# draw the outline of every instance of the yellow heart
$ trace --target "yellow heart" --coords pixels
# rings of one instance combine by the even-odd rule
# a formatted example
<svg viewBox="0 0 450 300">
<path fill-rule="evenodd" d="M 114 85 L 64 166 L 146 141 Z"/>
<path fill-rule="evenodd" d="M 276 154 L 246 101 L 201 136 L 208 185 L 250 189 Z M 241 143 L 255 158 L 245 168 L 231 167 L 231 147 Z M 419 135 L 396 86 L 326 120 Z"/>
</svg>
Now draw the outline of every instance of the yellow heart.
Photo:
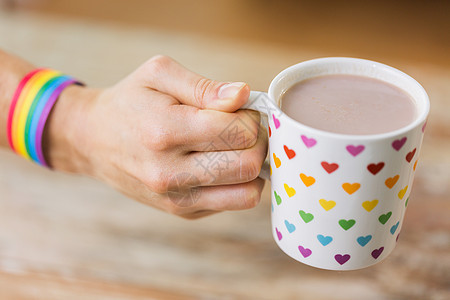
<svg viewBox="0 0 450 300">
<path fill-rule="evenodd" d="M 366 201 L 362 203 L 363 208 L 367 211 L 369 212 L 374 209 L 377 205 L 379 201 L 376 199 L 371 201 Z"/>
<path fill-rule="evenodd" d="M 276 168 L 280 167 L 281 163 L 281 160 L 274 154 L 276 153 L 273 153 L 273 157 Z"/>
<path fill-rule="evenodd" d="M 398 196 L 400 199 L 404 199 L 403 198 L 408 188 L 408 186 L 406 186 L 401 190 L 399 191 Z"/>
<path fill-rule="evenodd" d="M 301 180 L 302 180 L 306 187 L 308 187 L 315 183 L 315 178 L 311 176 L 308 176 L 302 173 L 300 175 Z"/>
<path fill-rule="evenodd" d="M 359 189 L 361 185 L 358 183 L 354 183 L 352 184 L 348 183 L 344 183 L 342 186 L 345 191 L 349 194 L 353 194 L 355 192 Z"/>
<path fill-rule="evenodd" d="M 270 175 L 272 175 L 272 170 L 271 166 L 269 166 L 270 170 Z"/>
<path fill-rule="evenodd" d="M 295 189 L 291 187 L 290 187 L 286 184 L 284 184 L 284 187 L 288 196 L 291 197 L 295 195 L 296 193 Z"/>
<path fill-rule="evenodd" d="M 320 199 L 319 202 L 322 207 L 327 211 L 331 210 L 336 204 L 336 202 L 332 200 L 326 201 L 328 200 L 322 199 Z"/>
<path fill-rule="evenodd" d="M 397 176 L 391 177 L 386 179 L 385 184 L 390 190 L 397 182 L 399 178 L 399 175 L 395 175 Z"/>
</svg>

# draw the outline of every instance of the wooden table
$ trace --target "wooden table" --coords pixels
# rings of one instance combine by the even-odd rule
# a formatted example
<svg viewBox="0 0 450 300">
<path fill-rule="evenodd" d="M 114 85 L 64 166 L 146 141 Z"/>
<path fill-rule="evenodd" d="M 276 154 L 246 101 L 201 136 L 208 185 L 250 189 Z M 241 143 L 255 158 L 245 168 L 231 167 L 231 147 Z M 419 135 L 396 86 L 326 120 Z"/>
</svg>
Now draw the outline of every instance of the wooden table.
<svg viewBox="0 0 450 300">
<path fill-rule="evenodd" d="M 432 101 L 432 109 L 412 194 L 400 240 L 394 252 L 384 261 L 376 266 L 358 271 L 342 272 L 323 271 L 295 262 L 280 251 L 272 239 L 270 229 L 270 192 L 267 185 L 260 205 L 252 210 L 222 214 L 196 221 L 187 221 L 158 211 L 128 199 L 100 183 L 88 178 L 72 176 L 44 170 L 5 151 L 0 152 L 0 299 L 377 299 L 450 299 L 450 70 L 435 66 L 379 57 L 382 61 L 404 70 L 424 85 Z M 310 52 L 300 49 L 288 49 L 271 44 L 251 43 L 171 32 L 23 13 L 7 13 L 0 10 L 0 47 L 24 57 L 39 65 L 51 66 L 83 79 L 93 86 L 106 86 L 114 83 L 152 55 L 159 53 L 170 55 L 198 73 L 220 80 L 240 80 L 249 82 L 254 89 L 265 90 L 272 77 L 282 69 L 299 61 L 321 56 L 326 52 Z"/>
</svg>

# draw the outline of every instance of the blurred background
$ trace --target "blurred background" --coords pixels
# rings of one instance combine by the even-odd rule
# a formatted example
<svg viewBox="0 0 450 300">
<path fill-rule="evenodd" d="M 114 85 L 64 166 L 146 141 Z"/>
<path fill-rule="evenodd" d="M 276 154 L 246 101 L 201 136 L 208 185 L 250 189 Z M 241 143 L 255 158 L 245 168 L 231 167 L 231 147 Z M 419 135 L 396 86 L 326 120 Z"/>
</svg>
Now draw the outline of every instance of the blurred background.
<svg viewBox="0 0 450 300">
<path fill-rule="evenodd" d="M 373 267 L 359 271 L 337 272 L 318 270 L 293 261 L 280 251 L 272 239 L 270 229 L 270 191 L 267 183 L 260 206 L 253 210 L 221 214 L 197 221 L 185 221 L 132 201 L 94 180 L 47 171 L 22 160 L 6 151 L 0 149 L 0 299 L 450 299 L 450 1 L 357 1 L 193 0 L 189 1 L 177 0 L 0 0 L 0 48 L 23 57 L 37 65 L 53 67 L 75 76 L 92 86 L 105 87 L 115 83 L 153 55 L 162 54 L 171 56 L 187 67 L 205 76 L 224 81 L 247 81 L 254 90 L 266 90 L 272 78 L 284 68 L 304 60 L 327 56 L 350 56 L 376 60 L 396 67 L 418 80 L 428 92 L 432 107 L 414 185 L 399 244 L 386 260 Z"/>
</svg>

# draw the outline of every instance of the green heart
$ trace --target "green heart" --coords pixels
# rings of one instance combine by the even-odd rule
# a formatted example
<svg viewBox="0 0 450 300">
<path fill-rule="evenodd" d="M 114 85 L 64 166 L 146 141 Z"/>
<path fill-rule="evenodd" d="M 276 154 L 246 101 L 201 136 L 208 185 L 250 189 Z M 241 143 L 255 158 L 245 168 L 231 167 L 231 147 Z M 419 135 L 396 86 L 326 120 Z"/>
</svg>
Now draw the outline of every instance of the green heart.
<svg viewBox="0 0 450 300">
<path fill-rule="evenodd" d="M 281 197 L 275 192 L 277 191 L 274 191 L 274 193 L 277 205 L 280 205 L 282 201 Z"/>
<path fill-rule="evenodd" d="M 380 215 L 378 219 L 380 223 L 384 225 L 388 221 L 392 214 L 392 212 L 388 212 L 388 213 Z"/>
<path fill-rule="evenodd" d="M 307 223 L 313 220 L 314 218 L 313 214 L 309 213 L 304 212 L 306 211 L 300 210 L 299 213 L 304 222 Z"/>
<path fill-rule="evenodd" d="M 405 202 L 405 207 L 407 207 L 409 199 L 409 196 Z"/>
<path fill-rule="evenodd" d="M 356 221 L 352 219 L 348 220 L 343 219 L 339 220 L 339 224 L 344 230 L 348 230 L 349 229 L 355 225 Z"/>
</svg>

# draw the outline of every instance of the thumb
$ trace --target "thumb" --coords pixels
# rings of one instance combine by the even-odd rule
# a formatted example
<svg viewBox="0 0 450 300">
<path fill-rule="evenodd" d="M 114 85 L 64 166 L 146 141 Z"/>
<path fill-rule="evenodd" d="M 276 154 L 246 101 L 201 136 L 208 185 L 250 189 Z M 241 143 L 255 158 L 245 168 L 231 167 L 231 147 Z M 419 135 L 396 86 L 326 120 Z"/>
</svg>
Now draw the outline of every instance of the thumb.
<svg viewBox="0 0 450 300">
<path fill-rule="evenodd" d="M 250 93 L 250 89 L 246 83 L 240 82 L 235 82 L 231 83 L 225 82 L 220 82 L 205 78 L 187 69 L 169 57 L 163 56 L 155 56 L 142 66 L 144 74 L 144 82 L 148 87 L 170 95 L 175 98 L 181 103 L 197 107 L 203 109 L 210 109 L 228 112 L 233 112 L 239 109 L 247 100 Z"/>
</svg>

